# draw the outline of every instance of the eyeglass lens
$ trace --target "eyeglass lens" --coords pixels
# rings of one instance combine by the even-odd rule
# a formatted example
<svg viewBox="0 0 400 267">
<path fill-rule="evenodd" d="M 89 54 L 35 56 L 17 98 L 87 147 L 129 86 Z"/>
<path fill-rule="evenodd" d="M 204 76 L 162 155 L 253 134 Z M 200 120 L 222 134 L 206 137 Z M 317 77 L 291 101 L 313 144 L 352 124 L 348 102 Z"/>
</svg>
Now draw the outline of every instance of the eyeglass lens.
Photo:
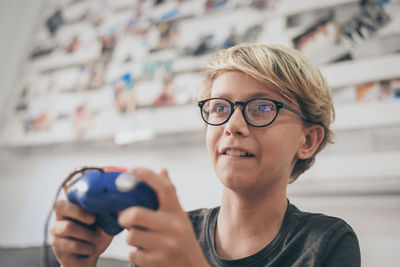
<svg viewBox="0 0 400 267">
<path fill-rule="evenodd" d="M 276 104 L 274 102 L 264 99 L 254 99 L 247 103 L 244 108 L 244 112 L 246 121 L 252 125 L 257 126 L 261 126 L 265 125 L 269 123 L 275 118 L 277 110 Z M 232 108 L 234 106 L 228 100 L 222 99 L 210 99 L 205 102 L 202 110 L 202 114 L 205 121 L 210 124 L 217 125 L 225 123 L 229 118 L 234 111 Z"/>
</svg>

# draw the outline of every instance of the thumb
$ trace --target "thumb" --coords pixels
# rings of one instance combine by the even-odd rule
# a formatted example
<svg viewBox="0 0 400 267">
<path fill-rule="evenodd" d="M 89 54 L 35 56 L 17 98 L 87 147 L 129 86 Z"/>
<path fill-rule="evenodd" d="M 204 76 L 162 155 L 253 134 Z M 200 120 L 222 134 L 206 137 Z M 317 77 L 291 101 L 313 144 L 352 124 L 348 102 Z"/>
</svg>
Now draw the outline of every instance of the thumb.
<svg viewBox="0 0 400 267">
<path fill-rule="evenodd" d="M 130 172 L 139 179 L 147 183 L 155 192 L 157 196 L 159 203 L 159 208 L 163 210 L 171 210 L 175 209 L 180 206 L 179 202 L 176 195 L 176 190 L 169 177 L 167 169 L 163 169 L 156 173 L 148 169 L 140 168 L 135 168 Z"/>
<path fill-rule="evenodd" d="M 164 177 L 169 180 L 170 180 L 168 170 L 166 168 L 162 168 L 160 172 L 160 175 Z"/>
</svg>

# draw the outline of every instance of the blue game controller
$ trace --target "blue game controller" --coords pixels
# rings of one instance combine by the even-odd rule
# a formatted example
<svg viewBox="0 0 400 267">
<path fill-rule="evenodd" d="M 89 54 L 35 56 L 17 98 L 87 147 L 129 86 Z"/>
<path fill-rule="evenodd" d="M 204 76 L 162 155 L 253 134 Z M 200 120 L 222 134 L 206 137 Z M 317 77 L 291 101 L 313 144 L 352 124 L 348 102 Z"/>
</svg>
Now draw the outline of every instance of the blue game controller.
<svg viewBox="0 0 400 267">
<path fill-rule="evenodd" d="M 126 171 L 116 170 L 99 169 L 101 170 L 89 170 L 84 173 L 68 186 L 67 194 L 69 201 L 78 205 L 87 211 L 96 214 L 96 220 L 93 226 L 100 226 L 108 235 L 116 235 L 124 229 L 118 225 L 118 212 L 132 206 L 142 206 L 154 210 L 158 210 L 158 201 L 155 192 L 144 182 L 136 178 Z"/>
</svg>

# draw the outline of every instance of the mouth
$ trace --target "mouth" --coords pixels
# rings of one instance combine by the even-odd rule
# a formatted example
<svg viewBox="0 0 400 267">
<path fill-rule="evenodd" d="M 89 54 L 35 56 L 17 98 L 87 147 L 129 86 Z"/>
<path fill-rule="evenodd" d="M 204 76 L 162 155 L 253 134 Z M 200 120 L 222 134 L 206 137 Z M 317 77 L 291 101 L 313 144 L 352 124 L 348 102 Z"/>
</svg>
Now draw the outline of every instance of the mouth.
<svg viewBox="0 0 400 267">
<path fill-rule="evenodd" d="M 225 155 L 237 157 L 241 157 L 248 158 L 254 157 L 254 155 L 246 151 L 239 149 L 227 149 L 221 154 Z"/>
</svg>

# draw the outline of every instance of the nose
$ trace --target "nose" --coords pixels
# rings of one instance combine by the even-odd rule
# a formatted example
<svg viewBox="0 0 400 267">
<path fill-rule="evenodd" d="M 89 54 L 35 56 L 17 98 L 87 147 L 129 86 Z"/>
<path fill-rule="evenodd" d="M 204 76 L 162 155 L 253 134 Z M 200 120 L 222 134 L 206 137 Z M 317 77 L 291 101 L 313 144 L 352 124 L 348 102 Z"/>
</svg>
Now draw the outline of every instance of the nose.
<svg viewBox="0 0 400 267">
<path fill-rule="evenodd" d="M 243 136 L 248 136 L 250 132 L 249 127 L 245 119 L 241 109 L 244 108 L 241 106 L 236 106 L 234 111 L 228 121 L 225 125 L 225 135 L 230 136 L 236 135 Z"/>
</svg>

